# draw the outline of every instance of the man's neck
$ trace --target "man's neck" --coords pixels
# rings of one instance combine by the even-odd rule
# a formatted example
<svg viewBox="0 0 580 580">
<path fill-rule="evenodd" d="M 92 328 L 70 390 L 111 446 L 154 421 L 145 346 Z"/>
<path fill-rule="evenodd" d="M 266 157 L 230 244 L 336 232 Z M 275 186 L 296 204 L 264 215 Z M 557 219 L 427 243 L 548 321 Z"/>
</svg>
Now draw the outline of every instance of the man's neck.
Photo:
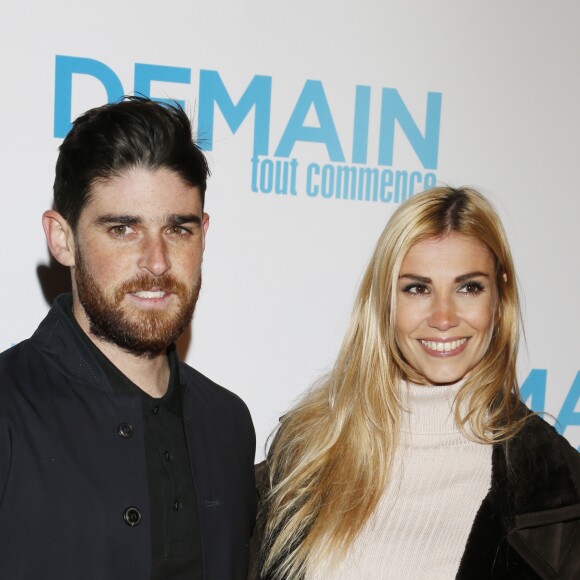
<svg viewBox="0 0 580 580">
<path fill-rule="evenodd" d="M 137 386 L 152 397 L 161 398 L 167 391 L 169 381 L 170 371 L 166 353 L 162 353 L 153 358 L 135 355 L 127 352 L 116 345 L 87 333 L 88 337 L 111 362 L 120 371 Z"/>
<path fill-rule="evenodd" d="M 112 364 L 130 380 L 147 394 L 155 398 L 161 398 L 167 391 L 170 374 L 170 370 L 167 355 L 163 352 L 152 358 L 133 354 L 112 343 L 94 335 L 90 331 L 90 324 L 85 312 L 79 304 L 73 300 L 73 315 L 80 327 L 91 341 L 109 360 Z"/>
</svg>

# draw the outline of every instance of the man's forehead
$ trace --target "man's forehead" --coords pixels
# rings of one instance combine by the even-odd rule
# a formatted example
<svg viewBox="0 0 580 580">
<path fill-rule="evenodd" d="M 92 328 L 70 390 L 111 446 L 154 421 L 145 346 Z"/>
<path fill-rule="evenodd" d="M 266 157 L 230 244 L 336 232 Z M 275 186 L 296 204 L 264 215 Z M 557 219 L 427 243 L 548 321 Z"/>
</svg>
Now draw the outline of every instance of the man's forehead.
<svg viewBox="0 0 580 580">
<path fill-rule="evenodd" d="M 193 213 L 201 213 L 201 193 L 199 187 L 193 186 L 186 182 L 176 173 L 166 168 L 156 169 L 148 169 L 138 167 L 125 170 L 106 179 L 100 179 L 94 182 L 90 189 L 89 196 L 81 214 L 86 213 L 137 215 L 161 218 L 174 214 Z"/>
</svg>

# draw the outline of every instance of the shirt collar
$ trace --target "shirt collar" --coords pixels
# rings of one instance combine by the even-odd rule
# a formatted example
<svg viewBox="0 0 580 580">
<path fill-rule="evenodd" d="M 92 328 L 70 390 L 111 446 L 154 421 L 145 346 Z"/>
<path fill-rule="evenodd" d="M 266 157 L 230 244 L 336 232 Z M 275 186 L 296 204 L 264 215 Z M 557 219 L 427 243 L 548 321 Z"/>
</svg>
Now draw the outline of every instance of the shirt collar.
<svg viewBox="0 0 580 580">
<path fill-rule="evenodd" d="M 167 390 L 164 396 L 160 398 L 154 398 L 140 388 L 115 366 L 87 335 L 78 323 L 72 311 L 72 300 L 70 304 L 65 305 L 64 311 L 72 322 L 74 329 L 89 349 L 107 378 L 115 394 L 141 394 L 144 403 L 152 407 L 156 405 L 164 405 L 177 416 L 182 416 L 182 405 L 183 393 L 179 378 L 179 372 L 178 365 L 179 361 L 175 344 L 171 344 L 167 350 L 167 354 L 170 373 Z"/>
</svg>

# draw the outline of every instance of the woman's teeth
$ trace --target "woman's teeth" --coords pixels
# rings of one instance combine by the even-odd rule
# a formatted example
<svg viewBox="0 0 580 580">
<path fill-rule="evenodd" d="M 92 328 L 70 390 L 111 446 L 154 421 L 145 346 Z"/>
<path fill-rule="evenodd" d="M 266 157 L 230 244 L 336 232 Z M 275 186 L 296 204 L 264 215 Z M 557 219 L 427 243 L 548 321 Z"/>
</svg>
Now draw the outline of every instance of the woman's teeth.
<svg viewBox="0 0 580 580">
<path fill-rule="evenodd" d="M 467 338 L 461 338 L 463 339 L 456 340 L 449 342 L 440 342 L 421 340 L 420 341 L 424 346 L 430 350 L 441 352 L 450 352 L 455 350 L 464 344 L 467 340 Z"/>
</svg>

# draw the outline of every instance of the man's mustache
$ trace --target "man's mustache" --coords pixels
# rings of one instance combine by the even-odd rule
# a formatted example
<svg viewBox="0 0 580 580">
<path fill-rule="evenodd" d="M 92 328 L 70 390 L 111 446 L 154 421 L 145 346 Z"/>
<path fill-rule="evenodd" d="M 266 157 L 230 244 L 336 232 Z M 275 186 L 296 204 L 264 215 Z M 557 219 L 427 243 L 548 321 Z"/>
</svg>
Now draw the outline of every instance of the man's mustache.
<svg viewBox="0 0 580 580">
<path fill-rule="evenodd" d="M 163 291 L 169 293 L 173 293 L 179 296 L 183 296 L 187 293 L 187 289 L 185 285 L 169 274 L 164 274 L 160 276 L 153 276 L 146 274 L 141 274 L 131 279 L 124 282 L 116 289 L 115 298 L 119 302 L 128 293 L 133 293 L 141 291 Z"/>
</svg>

